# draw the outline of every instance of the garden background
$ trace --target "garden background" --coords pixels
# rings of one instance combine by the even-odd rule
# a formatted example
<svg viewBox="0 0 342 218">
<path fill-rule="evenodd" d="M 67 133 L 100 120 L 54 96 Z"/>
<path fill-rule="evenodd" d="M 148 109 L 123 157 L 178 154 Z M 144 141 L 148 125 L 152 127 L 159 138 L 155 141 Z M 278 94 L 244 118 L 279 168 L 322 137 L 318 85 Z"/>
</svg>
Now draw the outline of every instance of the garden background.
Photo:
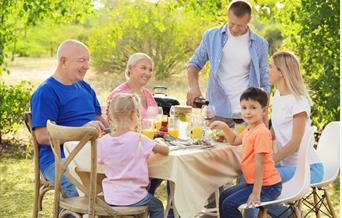
<svg viewBox="0 0 342 218">
<path fill-rule="evenodd" d="M 86 81 L 90 83 L 97 93 L 101 104 L 103 104 L 109 92 L 124 80 L 123 72 L 129 55 L 139 51 L 149 54 L 155 62 L 154 74 L 148 88 L 158 85 L 168 86 L 168 94 L 176 97 L 184 103 L 187 89 L 186 64 L 199 43 L 205 30 L 212 27 L 222 25 L 227 21 L 226 11 L 229 0 L 167 0 L 163 1 L 123 0 L 78 0 L 0 0 L 0 217 L 30 217 L 32 212 L 33 188 L 33 164 L 31 160 L 31 144 L 29 136 L 23 124 L 23 112 L 29 109 L 29 98 L 38 85 L 54 72 L 56 64 L 56 49 L 61 41 L 70 38 L 77 39 L 87 44 L 91 53 L 91 68 L 86 77 Z M 331 121 L 340 119 L 340 5 L 338 0 L 252 0 L 253 10 L 253 20 L 250 27 L 269 42 L 269 56 L 279 50 L 291 50 L 300 58 L 304 77 L 308 85 L 312 99 L 312 123 L 321 129 Z M 330 189 L 335 207 L 339 211 L 340 189 L 338 180 Z M 44 210 L 40 217 L 50 217 L 52 206 L 52 199 L 50 195 L 44 202 Z M 209 71 L 209 63 L 201 74 L 201 87 L 204 92 Z M 165 200 L 163 189 L 157 193 Z"/>
</svg>

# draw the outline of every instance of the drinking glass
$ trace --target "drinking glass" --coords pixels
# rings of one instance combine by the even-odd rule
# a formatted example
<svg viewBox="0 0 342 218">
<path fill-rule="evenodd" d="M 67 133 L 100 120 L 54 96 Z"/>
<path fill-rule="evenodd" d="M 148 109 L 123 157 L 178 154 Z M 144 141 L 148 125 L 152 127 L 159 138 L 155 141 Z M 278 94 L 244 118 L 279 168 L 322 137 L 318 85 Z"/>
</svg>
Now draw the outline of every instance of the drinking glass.
<svg viewBox="0 0 342 218">
<path fill-rule="evenodd" d="M 215 108 L 213 105 L 203 105 L 202 110 L 202 115 L 205 120 L 206 120 L 206 125 L 208 126 L 211 120 L 215 117 L 216 113 Z"/>
<path fill-rule="evenodd" d="M 159 131 L 162 123 L 163 117 L 163 109 L 162 107 L 158 107 L 158 110 L 157 115 L 155 119 L 155 126 L 158 131 Z"/>
<path fill-rule="evenodd" d="M 167 115 L 163 115 L 162 118 L 161 122 L 161 126 L 159 130 L 162 132 L 168 132 L 168 117 Z"/>
<path fill-rule="evenodd" d="M 154 106 L 149 106 L 147 109 L 146 113 L 146 117 L 149 119 L 156 119 L 156 118 L 158 114 L 158 107 Z"/>
<path fill-rule="evenodd" d="M 170 117 L 175 115 L 175 106 L 171 106 L 170 109 L 169 113 Z"/>
<path fill-rule="evenodd" d="M 202 117 L 197 115 L 198 116 L 192 116 L 192 123 L 191 134 L 191 138 L 195 140 L 202 140 L 203 136 L 203 123 L 204 121 Z"/>
<path fill-rule="evenodd" d="M 243 121 L 243 123 L 235 123 L 234 128 L 237 134 L 239 134 L 244 131 L 245 127 L 246 129 L 246 125 Z"/>
<path fill-rule="evenodd" d="M 168 123 L 169 127 L 168 128 L 168 132 L 170 135 L 175 137 L 178 138 L 179 133 L 178 131 L 178 127 L 176 119 L 173 117 L 169 117 L 169 121 Z"/>
<path fill-rule="evenodd" d="M 154 120 L 152 119 L 143 119 L 142 122 L 142 134 L 143 134 L 153 140 L 154 136 Z"/>
</svg>

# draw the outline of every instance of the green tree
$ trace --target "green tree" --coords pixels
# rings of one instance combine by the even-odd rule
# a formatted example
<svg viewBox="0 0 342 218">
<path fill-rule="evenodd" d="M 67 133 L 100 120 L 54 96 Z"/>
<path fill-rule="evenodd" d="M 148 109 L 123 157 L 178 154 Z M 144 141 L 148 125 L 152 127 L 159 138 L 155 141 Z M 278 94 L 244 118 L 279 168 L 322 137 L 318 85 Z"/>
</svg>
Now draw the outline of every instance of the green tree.
<svg viewBox="0 0 342 218">
<path fill-rule="evenodd" d="M 42 0 L 7 0 L 3 1 L 0 1 L 0 68 L 0 75 L 6 68 L 6 60 L 10 51 L 8 48 L 11 45 L 15 47 L 18 35 L 28 27 L 33 26 L 44 20 L 52 20 L 56 23 L 60 23 L 80 20 L 85 14 L 90 13 L 92 6 L 92 1 L 90 0 L 81 1 L 67 0 L 48 0 L 50 1 Z"/>
<path fill-rule="evenodd" d="M 339 1 L 335 0 L 314 1 L 306 0 L 285 1 L 281 4 L 274 0 L 257 0 L 256 3 L 259 9 L 258 14 L 259 18 L 267 22 L 273 21 L 280 24 L 278 26 L 284 38 L 281 49 L 286 50 L 293 50 L 300 59 L 304 72 L 304 76 L 311 90 L 311 96 L 313 100 L 312 117 L 314 124 L 321 128 L 329 122 L 333 120 L 340 120 L 340 90 L 339 85 L 340 77 L 340 58 L 340 31 L 339 27 L 340 21 L 339 15 L 340 11 Z"/>
<path fill-rule="evenodd" d="M 157 4 L 144 1 L 120 1 L 113 9 L 107 13 L 110 19 L 96 27 L 89 38 L 89 45 L 92 52 L 93 62 L 96 67 L 106 71 L 122 72 L 129 56 L 135 52 L 144 52 L 150 55 L 155 63 L 155 74 L 158 80 L 173 74 L 178 73 L 185 68 L 186 62 L 198 44 L 204 31 L 209 22 L 202 22 L 194 11 L 187 11 L 183 8 L 174 8 L 172 4 L 162 1 Z"/>
</svg>

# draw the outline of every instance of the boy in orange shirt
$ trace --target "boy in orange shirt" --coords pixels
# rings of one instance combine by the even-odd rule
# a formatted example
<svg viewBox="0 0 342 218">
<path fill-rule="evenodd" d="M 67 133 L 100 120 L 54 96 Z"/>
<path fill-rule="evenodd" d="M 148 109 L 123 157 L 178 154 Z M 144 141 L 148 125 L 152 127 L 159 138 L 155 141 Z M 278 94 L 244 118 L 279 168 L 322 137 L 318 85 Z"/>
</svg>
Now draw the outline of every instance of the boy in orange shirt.
<svg viewBox="0 0 342 218">
<path fill-rule="evenodd" d="M 241 204 L 247 203 L 248 207 L 253 207 L 257 205 L 262 201 L 270 201 L 275 199 L 280 195 L 282 188 L 281 178 L 275 167 L 272 157 L 272 135 L 263 122 L 263 117 L 267 110 L 268 95 L 262 89 L 251 87 L 242 93 L 240 98 L 241 114 L 242 118 L 248 125 L 244 131 L 240 135 L 236 135 L 228 126 L 225 122 L 215 121 L 210 125 L 211 129 L 216 129 L 223 130 L 231 145 L 238 145 L 242 143 L 242 151 L 241 170 L 247 183 L 241 183 L 222 192 L 220 196 L 220 218 L 233 217 L 243 217 L 238 208 Z"/>
</svg>

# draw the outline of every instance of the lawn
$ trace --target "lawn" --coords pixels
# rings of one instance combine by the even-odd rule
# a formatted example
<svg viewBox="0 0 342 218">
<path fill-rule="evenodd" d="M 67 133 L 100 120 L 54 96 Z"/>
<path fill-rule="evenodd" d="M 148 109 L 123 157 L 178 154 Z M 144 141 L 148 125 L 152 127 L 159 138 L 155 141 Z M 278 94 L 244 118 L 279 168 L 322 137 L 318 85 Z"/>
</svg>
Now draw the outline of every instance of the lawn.
<svg viewBox="0 0 342 218">
<path fill-rule="evenodd" d="M 0 147 L 0 217 L 32 217 L 34 178 L 33 175 L 33 163 L 29 155 L 25 152 L 28 145 L 30 147 L 29 136 L 23 125 L 15 136 L 8 136 L 11 143 L 2 144 Z M 2 75 L 0 78 L 5 80 L 6 83 L 15 84 L 23 80 L 30 80 L 35 87 L 53 73 L 56 63 L 54 59 L 48 58 L 39 59 L 25 58 L 19 58 L 14 62 L 10 63 L 9 67 L 12 72 L 10 75 Z M 119 84 L 124 81 L 124 75 L 115 75 L 108 73 L 96 73 L 91 70 L 86 76 L 86 80 L 90 83 L 97 93 L 100 103 L 104 104 L 107 96 L 111 90 Z M 179 75 L 166 80 L 160 81 L 151 80 L 148 86 L 151 90 L 152 86 L 161 85 L 168 87 L 168 94 L 177 98 L 184 104 L 187 86 L 184 72 Z M 340 184 L 338 179 L 334 184 L 329 187 L 329 192 L 338 216 L 340 216 Z M 40 213 L 40 217 L 51 217 L 53 197 L 51 191 L 44 200 L 43 205 L 43 211 Z M 158 189 L 157 195 L 165 204 L 166 200 L 165 191 L 165 183 Z M 205 82 L 203 79 L 200 86 L 205 87 Z"/>
</svg>

